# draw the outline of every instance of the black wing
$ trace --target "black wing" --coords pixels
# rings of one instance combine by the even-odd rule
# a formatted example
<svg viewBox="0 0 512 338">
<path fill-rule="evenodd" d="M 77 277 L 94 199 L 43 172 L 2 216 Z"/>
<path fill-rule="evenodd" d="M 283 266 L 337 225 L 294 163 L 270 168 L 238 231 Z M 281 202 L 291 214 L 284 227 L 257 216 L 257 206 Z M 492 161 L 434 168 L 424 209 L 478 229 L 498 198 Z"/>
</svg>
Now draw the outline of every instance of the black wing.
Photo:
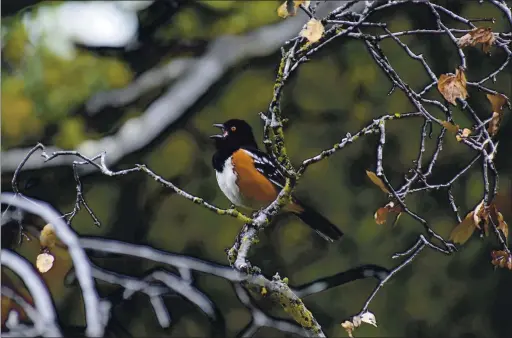
<svg viewBox="0 0 512 338">
<path fill-rule="evenodd" d="M 279 170 L 277 166 L 270 157 L 270 156 L 263 152 L 257 149 L 249 148 L 243 148 L 252 155 L 256 169 L 259 171 L 273 183 L 278 187 L 283 188 L 286 180 L 283 174 Z"/>
</svg>

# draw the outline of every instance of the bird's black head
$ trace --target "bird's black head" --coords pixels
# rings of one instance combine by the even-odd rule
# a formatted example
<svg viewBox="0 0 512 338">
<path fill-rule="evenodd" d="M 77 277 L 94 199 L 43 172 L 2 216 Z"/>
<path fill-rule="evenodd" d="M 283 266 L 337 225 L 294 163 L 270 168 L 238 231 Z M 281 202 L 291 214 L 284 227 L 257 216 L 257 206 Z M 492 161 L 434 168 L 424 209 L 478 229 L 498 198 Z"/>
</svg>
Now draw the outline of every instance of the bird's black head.
<svg viewBox="0 0 512 338">
<path fill-rule="evenodd" d="M 217 149 L 237 149 L 244 146 L 248 147 L 252 147 L 257 149 L 257 144 L 253 134 L 252 129 L 248 123 L 243 120 L 237 119 L 231 119 L 221 124 L 214 124 L 213 126 L 221 129 L 222 133 L 220 134 L 210 136 L 210 138 L 214 139 Z"/>
</svg>

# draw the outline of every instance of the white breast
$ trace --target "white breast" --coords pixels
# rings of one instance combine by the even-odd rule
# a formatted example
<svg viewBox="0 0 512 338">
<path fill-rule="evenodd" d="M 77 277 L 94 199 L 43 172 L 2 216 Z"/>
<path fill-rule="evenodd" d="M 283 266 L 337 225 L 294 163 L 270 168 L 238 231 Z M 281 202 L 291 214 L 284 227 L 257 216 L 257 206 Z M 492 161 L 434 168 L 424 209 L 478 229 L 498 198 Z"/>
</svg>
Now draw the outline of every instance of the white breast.
<svg viewBox="0 0 512 338">
<path fill-rule="evenodd" d="M 218 184 L 221 190 L 230 201 L 230 202 L 236 206 L 244 206 L 240 192 L 238 187 L 236 183 L 237 177 L 233 169 L 231 156 L 225 163 L 224 167 L 222 172 L 216 171 L 216 176 Z"/>
</svg>

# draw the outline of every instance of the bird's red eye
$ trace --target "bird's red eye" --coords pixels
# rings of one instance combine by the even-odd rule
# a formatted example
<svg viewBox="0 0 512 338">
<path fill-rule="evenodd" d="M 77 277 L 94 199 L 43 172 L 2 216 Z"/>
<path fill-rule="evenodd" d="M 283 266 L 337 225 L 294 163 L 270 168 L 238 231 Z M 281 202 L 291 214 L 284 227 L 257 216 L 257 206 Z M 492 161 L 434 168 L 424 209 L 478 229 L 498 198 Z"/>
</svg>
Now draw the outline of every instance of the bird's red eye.
<svg viewBox="0 0 512 338">
<path fill-rule="evenodd" d="M 232 126 L 231 129 L 232 132 L 235 132 L 236 131 L 236 127 L 234 126 Z"/>
</svg>

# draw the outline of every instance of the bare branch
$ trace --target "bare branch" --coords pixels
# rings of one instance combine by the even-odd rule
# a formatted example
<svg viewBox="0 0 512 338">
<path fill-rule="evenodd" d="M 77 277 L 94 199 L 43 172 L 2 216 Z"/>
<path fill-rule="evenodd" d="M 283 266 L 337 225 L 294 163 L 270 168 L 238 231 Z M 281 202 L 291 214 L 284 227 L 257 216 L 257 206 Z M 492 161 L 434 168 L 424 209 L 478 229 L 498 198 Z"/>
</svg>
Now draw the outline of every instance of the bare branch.
<svg viewBox="0 0 512 338">
<path fill-rule="evenodd" d="M 57 321 L 57 316 L 55 312 L 53 302 L 49 292 L 32 265 L 19 255 L 7 249 L 2 249 L 0 257 L 1 264 L 16 273 L 21 278 L 31 294 L 34 300 L 35 310 L 37 310 L 37 315 L 29 309 L 27 313 L 34 323 L 37 333 L 46 337 L 63 337 Z M 3 294 L 6 290 L 2 289 Z M 20 301 L 17 297 L 15 300 Z"/>
<path fill-rule="evenodd" d="M 28 199 L 23 199 L 15 194 L 9 193 L 2 193 L 0 196 L 0 202 L 20 208 L 39 216 L 54 227 L 57 235 L 68 248 L 71 257 L 76 271 L 77 277 L 83 293 L 84 299 L 87 327 L 86 334 L 90 337 L 102 337 L 108 320 L 108 314 L 101 311 L 104 307 L 94 286 L 89 259 L 82 248 L 76 235 L 62 219 L 58 213 L 49 205 L 45 202 L 39 201 L 32 203 L 27 202 Z"/>
</svg>

